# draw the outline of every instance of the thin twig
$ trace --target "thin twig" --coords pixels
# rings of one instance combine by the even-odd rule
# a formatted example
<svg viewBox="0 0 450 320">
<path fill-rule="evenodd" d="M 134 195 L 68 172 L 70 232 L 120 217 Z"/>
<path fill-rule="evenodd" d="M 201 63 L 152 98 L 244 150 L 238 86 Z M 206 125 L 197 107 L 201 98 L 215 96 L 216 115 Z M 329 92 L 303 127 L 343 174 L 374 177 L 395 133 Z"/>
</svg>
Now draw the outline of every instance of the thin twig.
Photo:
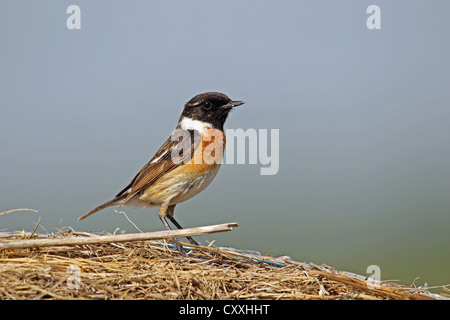
<svg viewBox="0 0 450 320">
<path fill-rule="evenodd" d="M 123 214 L 126 218 L 136 229 L 142 233 L 144 232 L 128 217 L 125 211 L 121 210 L 123 211 L 119 211 L 115 209 L 114 210 L 116 213 Z"/>
<path fill-rule="evenodd" d="M 41 217 L 39 217 L 38 221 L 34 229 L 29 237 L 31 239 L 36 231 L 38 227 L 41 220 Z"/>
<path fill-rule="evenodd" d="M 10 249 L 25 248 L 47 247 L 52 246 L 64 246 L 79 245 L 99 243 L 124 242 L 136 241 L 155 240 L 167 239 L 191 236 L 208 234 L 213 233 L 231 231 L 233 227 L 237 227 L 238 223 L 227 223 L 215 225 L 177 230 L 150 232 L 135 234 L 129 234 L 106 236 L 78 237 L 64 237 L 49 239 L 15 240 L 0 241 L 0 250 Z"/>
<path fill-rule="evenodd" d="M 15 209 L 9 210 L 2 212 L 0 212 L 0 215 L 4 215 L 10 213 L 18 211 L 29 211 L 38 212 L 38 211 L 34 209 L 24 208 L 18 208 L 20 209 Z"/>
</svg>

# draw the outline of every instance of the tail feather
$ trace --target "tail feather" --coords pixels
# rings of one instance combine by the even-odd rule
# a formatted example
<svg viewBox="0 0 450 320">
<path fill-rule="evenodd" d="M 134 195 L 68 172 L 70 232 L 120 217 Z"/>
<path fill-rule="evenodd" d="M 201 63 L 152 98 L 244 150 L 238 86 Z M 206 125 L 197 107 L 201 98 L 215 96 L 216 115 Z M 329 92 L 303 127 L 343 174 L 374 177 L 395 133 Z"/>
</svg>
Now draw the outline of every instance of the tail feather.
<svg viewBox="0 0 450 320">
<path fill-rule="evenodd" d="M 90 216 L 95 213 L 104 209 L 110 206 L 116 205 L 117 204 L 121 201 L 122 201 L 124 197 L 123 196 L 119 196 L 97 207 L 89 212 L 78 218 L 78 221 L 80 221 Z"/>
</svg>

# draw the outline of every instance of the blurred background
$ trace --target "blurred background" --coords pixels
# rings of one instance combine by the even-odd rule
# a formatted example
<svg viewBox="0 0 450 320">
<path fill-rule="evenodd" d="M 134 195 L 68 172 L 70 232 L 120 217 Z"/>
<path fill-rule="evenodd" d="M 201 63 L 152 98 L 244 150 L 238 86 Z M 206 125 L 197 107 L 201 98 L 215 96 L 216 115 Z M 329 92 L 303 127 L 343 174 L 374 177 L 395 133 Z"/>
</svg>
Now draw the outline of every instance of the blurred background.
<svg viewBox="0 0 450 320">
<path fill-rule="evenodd" d="M 202 243 L 215 240 L 215 245 L 256 251 L 274 256 L 289 255 L 295 260 L 331 265 L 337 269 L 367 275 L 368 265 L 379 265 L 382 280 L 397 280 L 402 284 L 441 285 L 450 283 L 450 104 L 450 47 L 448 39 L 450 3 L 444 0 L 350 1 L 197 1 L 0 1 L 0 212 L 17 208 L 32 208 L 40 212 L 16 212 L 0 216 L 0 231 L 32 230 L 42 216 L 37 232 L 48 233 L 56 231 L 51 225 L 80 231 L 113 232 L 118 228 L 127 232 L 139 232 L 124 216 L 109 208 L 79 223 L 77 217 L 110 199 L 128 183 L 173 131 L 185 102 L 200 92 L 219 91 L 247 103 L 230 114 L 225 128 L 280 129 L 280 168 L 276 175 L 260 176 L 260 164 L 225 164 L 210 187 L 192 200 L 177 206 L 175 214 L 181 225 L 189 227 L 237 221 L 241 226 L 230 232 L 197 238 Z M 124 208 L 128 216 L 143 232 L 165 229 L 157 217 L 157 209 L 141 210 Z M 381 30 L 368 30 L 366 8 L 373 3 L 381 7 Z M 66 8 L 74 3 L 81 8 L 81 30 L 68 30 Z"/>
</svg>

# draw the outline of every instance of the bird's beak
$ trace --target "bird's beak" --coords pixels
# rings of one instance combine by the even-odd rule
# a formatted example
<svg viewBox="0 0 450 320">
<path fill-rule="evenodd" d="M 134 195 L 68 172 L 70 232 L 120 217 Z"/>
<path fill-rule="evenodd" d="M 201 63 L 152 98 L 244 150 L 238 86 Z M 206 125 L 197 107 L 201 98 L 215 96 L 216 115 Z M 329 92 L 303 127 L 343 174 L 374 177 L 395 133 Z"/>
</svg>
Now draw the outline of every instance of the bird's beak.
<svg viewBox="0 0 450 320">
<path fill-rule="evenodd" d="M 231 104 L 232 107 L 236 107 L 244 104 L 246 103 L 243 101 L 232 101 Z"/>
<path fill-rule="evenodd" d="M 232 108 L 245 104 L 245 102 L 243 101 L 232 101 L 222 107 L 227 108 Z"/>
</svg>

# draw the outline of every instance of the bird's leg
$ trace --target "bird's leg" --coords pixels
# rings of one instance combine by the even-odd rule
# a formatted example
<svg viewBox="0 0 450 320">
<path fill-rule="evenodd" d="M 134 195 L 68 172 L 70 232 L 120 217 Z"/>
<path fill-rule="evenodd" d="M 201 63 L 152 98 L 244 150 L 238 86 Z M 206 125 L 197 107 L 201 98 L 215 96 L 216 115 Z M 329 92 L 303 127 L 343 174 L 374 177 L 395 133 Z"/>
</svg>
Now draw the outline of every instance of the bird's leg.
<svg viewBox="0 0 450 320">
<path fill-rule="evenodd" d="M 170 200 L 165 202 L 161 205 L 161 206 L 158 213 L 159 215 L 159 217 L 162 222 L 167 230 L 172 230 L 166 219 L 166 217 L 168 213 L 168 209 Z M 184 254 L 184 252 L 183 247 L 179 244 L 177 244 L 177 248 L 180 253 L 183 254 Z M 174 238 L 175 241 L 180 241 L 176 238 Z"/>
<path fill-rule="evenodd" d="M 179 229 L 183 229 L 182 226 L 173 218 L 174 212 L 175 204 L 173 205 L 169 205 L 167 211 L 167 216 L 172 223 Z M 188 236 L 186 237 L 191 244 L 199 246 L 198 245 L 198 244 L 192 237 Z"/>
</svg>

